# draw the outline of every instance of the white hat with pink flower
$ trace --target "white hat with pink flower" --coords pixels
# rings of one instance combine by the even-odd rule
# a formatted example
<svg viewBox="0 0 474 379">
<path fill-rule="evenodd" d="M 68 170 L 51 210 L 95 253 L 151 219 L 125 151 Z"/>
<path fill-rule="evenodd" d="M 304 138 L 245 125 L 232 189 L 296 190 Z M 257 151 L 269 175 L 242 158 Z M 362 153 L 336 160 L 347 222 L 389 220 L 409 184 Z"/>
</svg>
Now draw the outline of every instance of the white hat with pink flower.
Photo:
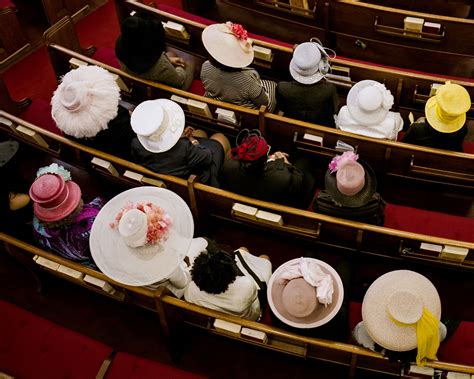
<svg viewBox="0 0 474 379">
<path fill-rule="evenodd" d="M 192 239 L 194 231 L 194 225 L 192 215 L 188 206 L 179 196 L 168 190 L 155 187 L 139 187 L 121 193 L 109 201 L 101 210 L 95 220 L 91 231 L 90 242 L 90 248 L 92 256 L 96 264 L 103 273 L 112 279 L 120 283 L 135 286 L 149 285 L 172 277 L 185 257 Z"/>
</svg>

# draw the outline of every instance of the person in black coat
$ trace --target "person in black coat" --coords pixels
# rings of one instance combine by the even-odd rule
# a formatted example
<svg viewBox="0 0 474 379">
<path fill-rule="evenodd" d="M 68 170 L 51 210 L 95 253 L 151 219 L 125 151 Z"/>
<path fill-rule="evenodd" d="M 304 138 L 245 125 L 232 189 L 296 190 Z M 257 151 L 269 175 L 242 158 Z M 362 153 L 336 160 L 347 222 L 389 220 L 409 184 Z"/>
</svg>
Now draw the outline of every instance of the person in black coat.
<svg viewBox="0 0 474 379">
<path fill-rule="evenodd" d="M 293 165 L 288 161 L 289 155 L 280 151 L 268 156 L 270 147 L 258 131 L 250 131 L 244 128 L 237 137 L 237 146 L 231 150 L 231 159 L 225 161 L 221 171 L 220 180 L 222 188 L 243 195 L 280 204 L 303 207 L 308 205 L 312 196 L 315 180 L 310 170 L 308 161 L 300 160 Z"/>
</svg>

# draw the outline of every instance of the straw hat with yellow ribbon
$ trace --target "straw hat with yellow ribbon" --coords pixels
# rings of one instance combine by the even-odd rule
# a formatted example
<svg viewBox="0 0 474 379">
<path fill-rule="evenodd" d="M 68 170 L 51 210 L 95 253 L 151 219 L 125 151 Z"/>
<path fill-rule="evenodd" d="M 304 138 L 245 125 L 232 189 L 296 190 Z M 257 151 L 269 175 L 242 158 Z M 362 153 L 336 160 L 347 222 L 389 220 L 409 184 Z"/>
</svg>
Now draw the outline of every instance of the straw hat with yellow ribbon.
<svg viewBox="0 0 474 379">
<path fill-rule="evenodd" d="M 425 113 L 428 123 L 436 130 L 443 133 L 453 133 L 462 128 L 466 120 L 466 112 L 471 108 L 471 100 L 469 94 L 465 88 L 457 84 L 453 84 L 449 81 L 448 81 L 437 90 L 436 95 L 428 99 L 425 108 Z"/>
<path fill-rule="evenodd" d="M 433 284 L 424 276 L 410 270 L 396 270 L 383 275 L 373 282 L 367 291 L 363 301 L 362 310 L 363 321 L 368 334 L 375 342 L 386 349 L 399 352 L 411 350 L 417 348 L 417 354 L 416 361 L 418 365 L 424 365 L 427 359 L 435 360 L 440 341 L 439 332 L 439 322 L 441 315 L 441 302 L 437 291 Z"/>
</svg>

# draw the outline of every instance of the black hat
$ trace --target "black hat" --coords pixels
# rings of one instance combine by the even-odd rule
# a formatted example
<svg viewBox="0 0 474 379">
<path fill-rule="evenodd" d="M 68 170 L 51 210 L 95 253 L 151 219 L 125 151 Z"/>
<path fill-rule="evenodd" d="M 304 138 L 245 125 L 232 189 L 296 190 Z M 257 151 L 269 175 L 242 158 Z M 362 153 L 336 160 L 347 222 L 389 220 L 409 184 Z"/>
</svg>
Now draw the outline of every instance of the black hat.
<svg viewBox="0 0 474 379">
<path fill-rule="evenodd" d="M 116 41 L 115 52 L 118 59 L 132 71 L 138 73 L 142 73 L 150 69 L 157 61 L 165 49 L 165 33 L 161 22 L 156 16 L 143 12 L 138 12 L 133 16 L 126 18 L 121 25 L 121 34 Z"/>
</svg>

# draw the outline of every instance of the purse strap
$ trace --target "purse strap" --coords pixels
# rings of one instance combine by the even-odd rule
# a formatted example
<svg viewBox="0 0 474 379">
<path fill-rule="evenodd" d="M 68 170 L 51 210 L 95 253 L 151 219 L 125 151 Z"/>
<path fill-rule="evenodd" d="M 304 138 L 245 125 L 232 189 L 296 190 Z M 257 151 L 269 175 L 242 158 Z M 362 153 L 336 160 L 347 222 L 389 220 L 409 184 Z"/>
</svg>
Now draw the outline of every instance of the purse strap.
<svg viewBox="0 0 474 379">
<path fill-rule="evenodd" d="M 234 251 L 234 253 L 238 258 L 240 262 L 244 268 L 250 275 L 254 280 L 259 288 L 261 290 L 265 289 L 266 285 L 266 283 L 259 278 L 255 273 L 249 266 L 243 257 L 240 251 L 238 249 Z"/>
</svg>

